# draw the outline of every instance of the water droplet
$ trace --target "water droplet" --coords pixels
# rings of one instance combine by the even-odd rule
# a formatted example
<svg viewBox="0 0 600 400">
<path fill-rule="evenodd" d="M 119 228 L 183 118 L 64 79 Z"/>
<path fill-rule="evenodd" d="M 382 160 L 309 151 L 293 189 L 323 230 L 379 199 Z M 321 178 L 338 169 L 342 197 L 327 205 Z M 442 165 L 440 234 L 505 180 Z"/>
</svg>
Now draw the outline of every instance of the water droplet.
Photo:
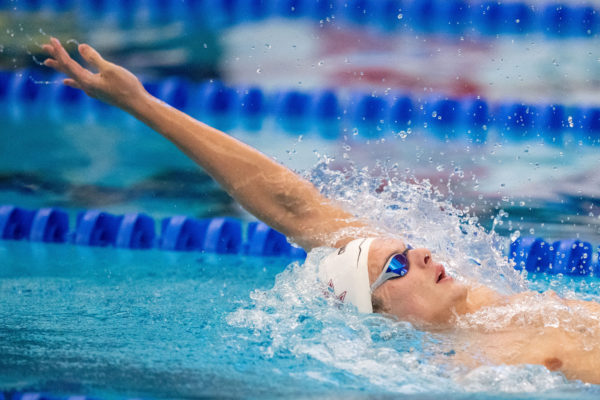
<svg viewBox="0 0 600 400">
<path fill-rule="evenodd" d="M 513 242 L 517 240 L 520 236 L 520 231 L 517 230 L 513 232 L 510 236 L 511 241 Z"/>
<path fill-rule="evenodd" d="M 261 74 L 262 73 L 262 69 L 260 67 L 258 68 L 257 68 L 256 72 L 257 74 Z"/>
<path fill-rule="evenodd" d="M 400 13 L 397 15 L 397 19 L 399 20 L 403 19 L 403 15 L 404 14 Z"/>
</svg>

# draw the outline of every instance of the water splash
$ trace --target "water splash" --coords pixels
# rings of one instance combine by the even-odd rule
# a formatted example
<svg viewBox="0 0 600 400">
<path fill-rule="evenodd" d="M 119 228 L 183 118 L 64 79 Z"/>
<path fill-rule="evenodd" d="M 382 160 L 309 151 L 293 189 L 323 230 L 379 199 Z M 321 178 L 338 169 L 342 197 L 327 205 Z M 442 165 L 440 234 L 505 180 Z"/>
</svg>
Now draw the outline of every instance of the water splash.
<svg viewBox="0 0 600 400">
<path fill-rule="evenodd" d="M 328 253 L 328 249 L 318 249 L 310 253 L 304 265 L 292 265 L 277 277 L 274 288 L 266 291 L 255 291 L 251 296 L 251 304 L 228 315 L 228 324 L 253 331 L 266 356 L 275 359 L 294 357 L 300 363 L 307 359 L 320 361 L 325 367 L 317 375 L 323 380 L 339 381 L 339 373 L 349 374 L 355 387 L 379 388 L 393 386 L 392 391 L 407 393 L 431 392 L 433 387 L 448 389 L 449 372 L 457 368 L 448 368 L 448 363 L 430 361 L 443 356 L 443 344 L 432 335 L 418 331 L 408 323 L 398 322 L 376 314 L 369 315 L 356 313 L 352 306 L 340 304 L 335 299 L 322 296 L 323 288 L 317 277 L 317 267 L 321 259 Z M 315 374 L 315 370 L 307 372 L 307 376 Z"/>
<path fill-rule="evenodd" d="M 322 248 L 311 251 L 304 265 L 293 264 L 278 276 L 272 290 L 254 291 L 248 304 L 229 315 L 227 321 L 231 326 L 248 329 L 260 345 L 265 356 L 276 359 L 293 357 L 300 364 L 305 360 L 317 360 L 324 366 L 318 371 L 305 371 L 305 377 L 340 384 L 340 373 L 344 378 L 343 385 L 373 392 L 414 393 L 468 393 L 473 392 L 498 393 L 545 393 L 558 390 L 579 390 L 589 386 L 567 380 L 559 373 L 549 371 L 541 366 L 467 366 L 455 360 L 456 351 L 465 351 L 455 334 L 421 332 L 408 323 L 375 314 L 358 314 L 354 308 L 322 295 L 324 288 L 317 278 L 317 270 L 320 260 L 331 250 Z M 528 289 L 524 277 L 515 271 L 503 255 L 502 241 L 493 233 L 486 232 L 479 226 L 475 217 L 458 209 L 427 181 L 420 181 L 406 176 L 393 165 L 379 164 L 376 169 L 358 168 L 351 164 L 340 165 L 334 159 L 325 157 L 316 167 L 305 174 L 322 193 L 340 203 L 345 209 L 364 218 L 391 236 L 401 238 L 412 244 L 429 248 L 448 265 L 449 272 L 462 281 L 483 283 L 503 293 L 515 294 Z M 484 311 L 458 320 L 464 329 L 501 329 L 520 310 L 527 309 L 531 320 L 523 322 L 555 323 L 556 316 L 546 314 L 552 305 L 542 306 L 533 301 Z"/>
<path fill-rule="evenodd" d="M 445 263 L 450 273 L 464 282 L 479 282 L 507 294 L 520 292 L 528 288 L 522 276 L 511 267 L 504 256 L 504 240 L 493 233 L 488 233 L 479 225 L 476 217 L 452 205 L 450 198 L 446 198 L 427 180 L 419 181 L 399 170 L 398 165 L 381 163 L 372 172 L 367 168 L 359 169 L 352 164 L 336 165 L 334 160 L 325 160 L 312 170 L 308 177 L 326 196 L 336 200 L 350 212 L 367 220 L 390 236 L 405 240 L 414 247 L 425 247 L 431 250 L 435 257 Z"/>
<path fill-rule="evenodd" d="M 30 81 L 37 85 L 43 85 L 60 84 L 63 82 L 62 81 L 58 79 L 54 80 L 40 80 L 31 75 L 29 75 L 28 78 Z"/>
<path fill-rule="evenodd" d="M 73 38 L 66 40 L 66 44 L 74 44 L 77 48 L 81 43 L 79 41 Z"/>
</svg>

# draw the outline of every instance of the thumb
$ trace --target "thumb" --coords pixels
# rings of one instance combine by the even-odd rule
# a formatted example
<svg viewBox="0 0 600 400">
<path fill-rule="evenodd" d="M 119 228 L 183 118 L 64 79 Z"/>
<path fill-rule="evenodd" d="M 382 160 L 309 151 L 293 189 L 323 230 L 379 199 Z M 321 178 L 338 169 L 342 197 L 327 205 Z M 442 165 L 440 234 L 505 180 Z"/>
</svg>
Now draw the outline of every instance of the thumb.
<svg viewBox="0 0 600 400">
<path fill-rule="evenodd" d="M 82 44 L 78 46 L 79 52 L 85 61 L 93 67 L 99 70 L 101 70 L 109 63 L 103 59 L 97 51 L 90 46 L 86 44 Z"/>
</svg>

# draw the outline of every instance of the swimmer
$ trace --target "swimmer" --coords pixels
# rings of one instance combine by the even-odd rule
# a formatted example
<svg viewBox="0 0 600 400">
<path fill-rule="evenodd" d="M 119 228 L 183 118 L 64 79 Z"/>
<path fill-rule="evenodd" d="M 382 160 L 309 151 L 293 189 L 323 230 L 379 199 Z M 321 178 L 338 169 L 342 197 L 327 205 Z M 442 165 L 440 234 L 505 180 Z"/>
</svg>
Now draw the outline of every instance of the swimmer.
<svg viewBox="0 0 600 400">
<path fill-rule="evenodd" d="M 544 294 L 526 292 L 511 296 L 502 295 L 484 286 L 468 286 L 455 281 L 427 249 L 410 247 L 401 240 L 386 237 L 374 227 L 354 216 L 321 195 L 312 184 L 255 149 L 173 108 L 149 94 L 135 76 L 125 69 L 105 60 L 90 45 L 82 44 L 77 48 L 82 57 L 97 73 L 85 68 L 71 58 L 57 39 L 53 38 L 42 47 L 50 56 L 43 64 L 67 75 L 64 84 L 82 90 L 90 96 L 122 109 L 164 136 L 198 164 L 247 210 L 309 251 L 314 248 L 326 246 L 335 248 L 319 265 L 319 278 L 339 300 L 355 305 L 363 313 L 378 312 L 411 323 L 420 329 L 451 334 L 456 346 L 453 357 L 460 363 L 474 367 L 487 363 L 498 364 L 540 364 L 553 371 L 560 371 L 568 378 L 600 385 L 600 334 L 591 334 L 585 329 L 600 329 L 600 303 L 563 299 L 551 292 Z M 525 321 L 517 316 L 503 325 L 501 329 L 490 329 L 483 323 L 463 324 L 465 320 L 476 320 L 486 309 L 539 303 L 555 305 L 551 310 L 561 310 L 560 323 L 548 324 L 538 318 Z M 593 320 L 596 326 L 585 326 Z"/>
</svg>

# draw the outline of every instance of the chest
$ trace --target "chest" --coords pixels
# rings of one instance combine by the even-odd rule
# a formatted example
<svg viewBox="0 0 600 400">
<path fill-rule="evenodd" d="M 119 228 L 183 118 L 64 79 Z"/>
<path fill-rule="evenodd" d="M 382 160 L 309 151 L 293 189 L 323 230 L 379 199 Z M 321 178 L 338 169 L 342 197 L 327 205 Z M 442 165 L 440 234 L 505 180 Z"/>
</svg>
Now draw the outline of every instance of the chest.
<svg viewBox="0 0 600 400">
<path fill-rule="evenodd" d="M 460 341 L 462 345 L 457 354 L 462 363 L 475 367 L 485 364 L 506 364 L 510 365 L 529 364 L 543 365 L 549 370 L 563 372 L 568 379 L 577 379 L 587 382 L 600 384 L 600 339 L 575 330 L 545 327 L 527 328 L 520 327 L 519 329 L 508 329 L 498 332 L 466 332 Z"/>
</svg>

